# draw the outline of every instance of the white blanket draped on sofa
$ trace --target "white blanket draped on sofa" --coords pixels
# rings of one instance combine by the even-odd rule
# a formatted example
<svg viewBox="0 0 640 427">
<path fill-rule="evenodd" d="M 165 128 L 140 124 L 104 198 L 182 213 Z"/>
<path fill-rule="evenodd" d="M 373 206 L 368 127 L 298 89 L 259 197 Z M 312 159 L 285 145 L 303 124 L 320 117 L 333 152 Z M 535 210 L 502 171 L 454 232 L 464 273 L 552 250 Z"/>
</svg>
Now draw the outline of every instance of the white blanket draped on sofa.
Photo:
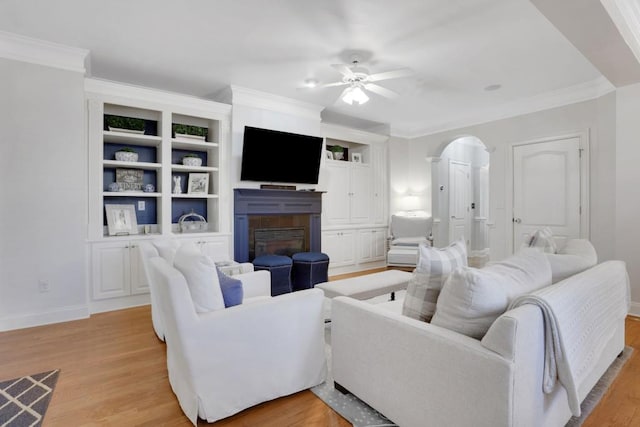
<svg viewBox="0 0 640 427">
<path fill-rule="evenodd" d="M 629 304 L 629 281 L 624 262 L 617 261 L 595 266 L 589 274 L 584 273 L 574 276 L 577 280 L 573 280 L 566 284 L 563 292 L 553 285 L 515 299 L 509 309 L 525 304 L 536 304 L 543 313 L 545 332 L 545 359 L 543 387 L 545 393 L 551 393 L 558 379 L 567 391 L 570 409 L 575 417 L 580 415 L 580 403 L 588 393 L 590 387 L 584 383 L 585 376 L 591 371 L 592 366 L 602 353 L 608 340 L 607 332 L 615 329 L 615 324 L 627 315 Z M 624 283 L 602 280 L 609 268 L 620 269 L 625 273 L 617 275 Z M 566 286 L 575 287 L 572 291 L 567 292 Z"/>
</svg>

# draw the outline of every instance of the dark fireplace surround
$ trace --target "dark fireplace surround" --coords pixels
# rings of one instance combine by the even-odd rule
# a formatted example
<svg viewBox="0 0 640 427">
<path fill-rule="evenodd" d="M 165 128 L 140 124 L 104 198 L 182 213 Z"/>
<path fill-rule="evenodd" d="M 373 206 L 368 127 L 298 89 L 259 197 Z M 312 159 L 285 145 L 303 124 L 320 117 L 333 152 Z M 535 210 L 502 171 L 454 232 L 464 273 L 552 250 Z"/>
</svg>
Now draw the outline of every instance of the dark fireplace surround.
<svg viewBox="0 0 640 427">
<path fill-rule="evenodd" d="M 322 193 L 313 191 L 280 190 L 274 189 L 234 189 L 234 259 L 238 262 L 250 262 L 257 256 L 263 254 L 279 254 L 290 255 L 295 252 L 310 251 L 321 252 L 321 227 Z"/>
</svg>

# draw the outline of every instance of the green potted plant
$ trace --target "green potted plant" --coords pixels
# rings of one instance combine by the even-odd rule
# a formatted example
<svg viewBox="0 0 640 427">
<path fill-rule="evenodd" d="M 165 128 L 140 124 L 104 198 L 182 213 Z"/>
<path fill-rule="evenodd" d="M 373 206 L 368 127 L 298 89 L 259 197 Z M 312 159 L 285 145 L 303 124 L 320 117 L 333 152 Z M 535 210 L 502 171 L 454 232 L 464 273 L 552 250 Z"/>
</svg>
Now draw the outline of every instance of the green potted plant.
<svg viewBox="0 0 640 427">
<path fill-rule="evenodd" d="M 145 123 L 144 119 L 128 117 L 113 115 L 105 115 L 104 118 L 109 131 L 121 132 L 134 133 L 144 134 L 144 129 Z"/>
<path fill-rule="evenodd" d="M 193 139 L 201 141 L 206 141 L 208 134 L 208 128 L 175 123 L 172 126 L 172 130 L 175 138 Z"/>
<path fill-rule="evenodd" d="M 119 150 L 115 152 L 115 159 L 119 161 L 131 162 L 135 162 L 138 161 L 138 154 L 133 148 L 129 147 L 124 147 L 119 149 Z"/>
<path fill-rule="evenodd" d="M 198 154 L 194 153 L 188 153 L 182 157 L 182 161 L 183 165 L 190 166 L 195 166 L 197 167 L 202 165 L 202 158 L 200 158 Z"/>
<path fill-rule="evenodd" d="M 330 147 L 330 151 L 334 154 L 333 155 L 334 160 L 342 160 L 344 155 L 344 147 L 338 145 L 334 145 Z"/>
</svg>

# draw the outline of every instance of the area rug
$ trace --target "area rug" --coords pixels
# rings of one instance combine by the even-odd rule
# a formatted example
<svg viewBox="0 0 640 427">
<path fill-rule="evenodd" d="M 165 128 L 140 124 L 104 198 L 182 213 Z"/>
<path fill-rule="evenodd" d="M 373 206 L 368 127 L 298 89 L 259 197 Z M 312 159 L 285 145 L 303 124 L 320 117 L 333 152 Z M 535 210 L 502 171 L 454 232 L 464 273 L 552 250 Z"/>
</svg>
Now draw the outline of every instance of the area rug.
<svg viewBox="0 0 640 427">
<path fill-rule="evenodd" d="M 336 390 L 333 384 L 333 378 L 331 374 L 331 326 L 329 322 L 325 327 L 325 348 L 328 366 L 328 374 L 325 382 L 312 388 L 311 391 L 355 427 L 393 427 L 397 425 L 383 415 L 360 400 L 352 394 L 344 394 Z M 581 406 L 581 417 L 572 417 L 565 427 L 580 427 L 596 406 L 633 352 L 633 348 L 626 346 L 622 355 L 615 360 L 584 400 Z"/>
<path fill-rule="evenodd" d="M 43 420 L 59 375 L 60 370 L 55 370 L 17 378 L 0 382 L 0 427 L 13 427 L 40 426 Z"/>
</svg>

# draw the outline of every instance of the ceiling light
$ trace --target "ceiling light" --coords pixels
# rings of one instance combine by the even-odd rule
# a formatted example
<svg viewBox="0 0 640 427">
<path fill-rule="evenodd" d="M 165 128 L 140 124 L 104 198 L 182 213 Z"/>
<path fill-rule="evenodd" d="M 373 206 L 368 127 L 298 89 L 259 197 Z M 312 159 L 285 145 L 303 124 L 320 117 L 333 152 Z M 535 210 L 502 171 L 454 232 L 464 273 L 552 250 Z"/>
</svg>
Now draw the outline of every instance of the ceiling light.
<svg viewBox="0 0 640 427">
<path fill-rule="evenodd" d="M 351 106 L 354 102 L 358 105 L 361 105 L 367 102 L 369 98 L 359 86 L 353 86 L 348 90 L 347 90 L 342 98 L 343 101 Z"/>
<path fill-rule="evenodd" d="M 318 85 L 319 81 L 315 79 L 311 78 L 307 79 L 306 79 L 304 83 L 305 87 L 310 88 L 314 88 Z"/>
</svg>

